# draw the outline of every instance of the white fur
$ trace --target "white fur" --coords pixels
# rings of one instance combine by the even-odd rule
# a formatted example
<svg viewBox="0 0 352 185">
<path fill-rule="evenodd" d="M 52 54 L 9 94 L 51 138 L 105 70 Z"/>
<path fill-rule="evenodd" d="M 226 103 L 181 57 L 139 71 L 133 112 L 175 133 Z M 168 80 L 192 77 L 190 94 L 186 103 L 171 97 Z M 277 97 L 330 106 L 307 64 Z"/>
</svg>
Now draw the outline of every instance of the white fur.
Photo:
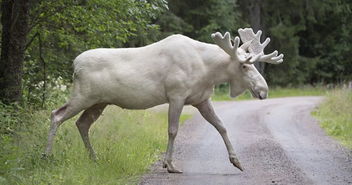
<svg viewBox="0 0 352 185">
<path fill-rule="evenodd" d="M 212 94 L 214 85 L 225 82 L 231 82 L 231 91 L 241 92 L 255 84 L 266 86 L 265 82 L 263 78 L 257 78 L 250 84 L 249 82 L 252 77 L 260 75 L 253 66 L 247 65 L 250 69 L 246 71 L 242 70 L 239 63 L 230 59 L 232 58 L 216 45 L 199 42 L 182 35 L 172 35 L 172 36 L 153 44 L 144 47 L 123 49 L 96 49 L 87 51 L 79 55 L 74 61 L 74 86 L 73 96 L 80 96 L 80 99 L 84 99 L 86 104 L 93 105 L 97 103 L 103 103 L 114 104 L 124 108 L 133 109 L 144 109 L 168 102 L 169 98 L 176 99 L 183 99 L 185 103 L 195 105 L 200 103 L 209 98 Z"/>
<path fill-rule="evenodd" d="M 84 112 L 76 123 L 86 147 L 94 159 L 95 155 L 88 138 L 88 131 L 90 126 L 99 116 L 107 105 L 111 104 L 130 109 L 146 109 L 160 104 L 169 103 L 169 141 L 164 164 L 170 172 L 179 173 L 172 163 L 173 144 L 177 133 L 179 117 L 184 105 L 189 104 L 197 107 L 200 112 L 219 132 L 223 138 L 229 153 L 229 160 L 237 167 L 242 169 L 237 159 L 231 144 L 227 136 L 226 131 L 221 122 L 215 114 L 209 100 L 215 85 L 226 82 L 230 82 L 230 95 L 234 97 L 249 88 L 254 97 L 262 99 L 267 97 L 268 88 L 264 79 L 252 64 L 248 62 L 253 55 L 248 49 L 256 47 L 247 42 L 247 46 L 241 46 L 236 57 L 229 57 L 233 49 L 221 49 L 226 47 L 200 42 L 181 35 L 172 35 L 163 40 L 144 47 L 136 48 L 109 49 L 103 48 L 90 50 L 82 53 L 74 60 L 74 86 L 70 100 L 62 107 L 52 112 L 52 123 L 48 138 L 47 155 L 51 152 L 53 138 L 59 125 L 66 120 L 84 110 Z M 244 60 L 238 62 L 238 57 Z M 232 44 L 228 39 L 226 43 Z M 267 60 L 273 62 L 272 58 Z"/>
</svg>

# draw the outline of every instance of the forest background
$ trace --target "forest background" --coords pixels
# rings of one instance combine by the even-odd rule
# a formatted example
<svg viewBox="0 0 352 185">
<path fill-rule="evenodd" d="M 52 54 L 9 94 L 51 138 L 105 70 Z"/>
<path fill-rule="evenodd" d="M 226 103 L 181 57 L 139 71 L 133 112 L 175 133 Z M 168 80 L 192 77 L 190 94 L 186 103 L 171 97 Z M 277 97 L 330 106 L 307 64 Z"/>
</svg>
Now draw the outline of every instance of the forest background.
<svg viewBox="0 0 352 185">
<path fill-rule="evenodd" d="M 167 133 L 166 114 L 157 114 L 146 111 L 128 111 L 116 108 L 108 108 L 91 133 L 93 145 L 97 147 L 98 155 L 102 160 L 97 163 L 89 162 L 80 137 L 75 128 L 74 119 L 70 120 L 60 128 L 54 146 L 54 157 L 43 161 L 41 155 L 46 143 L 46 138 L 50 122 L 50 112 L 64 103 L 68 96 L 72 81 L 72 62 L 77 55 L 89 49 L 100 48 L 140 47 L 160 40 L 172 34 L 183 34 L 197 40 L 212 43 L 211 33 L 229 31 L 232 36 L 238 35 L 237 29 L 247 27 L 263 31 L 263 38 L 270 37 L 271 42 L 266 49 L 266 54 L 275 50 L 285 54 L 284 63 L 277 65 L 255 64 L 272 89 L 271 97 L 306 95 L 326 95 L 325 90 L 343 86 L 352 87 L 352 57 L 352 1 L 344 0 L 167 0 L 0 0 L 1 7 L 0 44 L 1 53 L 0 60 L 0 184 L 120 184 L 137 183 L 138 179 L 165 149 Z M 352 126 L 351 122 L 352 94 L 351 89 L 326 94 L 328 101 L 315 113 L 328 133 L 336 137 L 348 146 L 352 148 Z M 216 87 L 214 100 L 227 100 L 225 95 L 228 85 L 223 84 Z M 192 115 L 181 115 L 182 122 Z M 248 99 L 248 93 L 238 99 Z"/>
</svg>

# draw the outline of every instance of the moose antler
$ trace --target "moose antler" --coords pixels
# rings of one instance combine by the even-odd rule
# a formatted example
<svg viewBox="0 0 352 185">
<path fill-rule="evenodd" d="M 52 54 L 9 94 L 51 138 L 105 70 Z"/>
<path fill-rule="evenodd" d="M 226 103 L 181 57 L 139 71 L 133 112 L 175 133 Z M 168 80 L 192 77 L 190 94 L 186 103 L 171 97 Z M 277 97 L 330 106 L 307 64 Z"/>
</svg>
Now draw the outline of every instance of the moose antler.
<svg viewBox="0 0 352 185">
<path fill-rule="evenodd" d="M 246 53 L 246 51 L 250 45 L 251 41 L 251 40 L 248 41 L 241 45 L 241 47 L 239 47 L 240 39 L 237 35 L 234 40 L 233 39 L 234 45 L 232 45 L 230 36 L 229 32 L 226 32 L 223 37 L 222 34 L 218 32 L 215 33 L 214 32 L 211 36 L 217 45 L 221 48 L 232 57 L 236 59 L 240 62 L 243 63 L 247 63 L 250 59 L 249 53 Z"/>
<path fill-rule="evenodd" d="M 277 50 L 267 55 L 264 55 L 264 48 L 270 43 L 270 38 L 268 38 L 262 43 L 260 43 L 260 39 L 262 32 L 260 30 L 255 34 L 251 28 L 247 28 L 243 29 L 238 30 L 240 38 L 237 35 L 233 41 L 234 43 L 232 46 L 230 35 L 227 31 L 223 36 L 218 32 L 211 35 L 216 44 L 232 57 L 236 59 L 241 63 L 247 63 L 252 64 L 257 61 L 270 63 L 274 64 L 278 64 L 283 62 L 283 54 L 278 55 Z M 241 37 L 243 43 L 239 48 L 240 41 Z"/>
<path fill-rule="evenodd" d="M 241 39 L 244 42 L 252 41 L 248 48 L 249 54 L 252 58 L 248 62 L 253 63 L 257 61 L 261 62 L 265 62 L 273 64 L 278 64 L 283 62 L 283 58 L 285 56 L 281 53 L 278 57 L 278 51 L 276 50 L 273 52 L 269 54 L 265 55 L 264 52 L 264 48 L 269 44 L 270 40 L 270 38 L 266 38 L 266 40 L 262 43 L 260 43 L 260 38 L 262 33 L 261 29 L 255 34 L 251 28 L 247 28 L 243 29 L 240 28 L 238 31 Z"/>
</svg>

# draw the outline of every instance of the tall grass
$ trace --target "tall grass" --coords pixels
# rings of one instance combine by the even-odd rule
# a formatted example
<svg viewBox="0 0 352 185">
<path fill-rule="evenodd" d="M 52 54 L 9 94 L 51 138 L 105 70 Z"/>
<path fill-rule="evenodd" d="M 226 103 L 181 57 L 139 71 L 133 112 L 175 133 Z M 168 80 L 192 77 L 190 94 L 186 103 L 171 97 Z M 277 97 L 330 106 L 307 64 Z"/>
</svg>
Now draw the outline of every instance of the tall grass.
<svg viewBox="0 0 352 185">
<path fill-rule="evenodd" d="M 351 89 L 341 89 L 335 90 L 329 92 L 326 99 L 324 103 L 319 106 L 319 107 L 313 114 L 320 122 L 321 126 L 325 129 L 328 134 L 334 137 L 342 142 L 342 144 L 352 149 L 352 93 Z"/>
<path fill-rule="evenodd" d="M 41 156 L 45 146 L 50 123 L 49 119 L 50 111 L 44 110 L 40 111 L 36 111 L 28 109 L 18 109 L 4 113 L 6 120 L 1 120 L 1 123 L 9 123 L 9 125 L 16 123 L 19 127 L 6 128 L 1 126 L 0 139 L 0 184 L 73 184 L 77 185 L 82 184 L 136 184 L 139 176 L 147 171 L 148 166 L 158 159 L 159 154 L 165 150 L 167 138 L 167 115 L 152 113 L 145 111 L 129 111 L 114 107 L 108 107 L 104 112 L 103 116 L 92 126 L 90 134 L 92 144 L 97 153 L 98 161 L 94 162 L 89 159 L 78 131 L 74 123 L 77 117 L 67 121 L 59 128 L 53 148 L 53 156 L 47 159 L 42 159 Z M 12 109 L 3 105 L 1 111 Z M 17 117 L 11 117 L 10 114 L 16 114 Z"/>
</svg>

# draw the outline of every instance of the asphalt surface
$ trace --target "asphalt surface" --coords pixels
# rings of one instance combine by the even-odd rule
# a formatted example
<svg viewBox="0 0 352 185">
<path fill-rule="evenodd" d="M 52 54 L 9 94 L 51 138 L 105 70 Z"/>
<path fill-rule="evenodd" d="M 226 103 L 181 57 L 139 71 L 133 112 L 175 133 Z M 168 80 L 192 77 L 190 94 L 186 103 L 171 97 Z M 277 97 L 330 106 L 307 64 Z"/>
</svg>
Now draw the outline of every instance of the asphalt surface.
<svg viewBox="0 0 352 185">
<path fill-rule="evenodd" d="M 310 116 L 310 112 L 322 101 L 322 97 L 295 97 L 263 100 L 224 102 L 214 104 L 215 110 L 227 129 L 231 140 L 241 164 L 245 168 L 243 173 L 230 164 L 224 143 L 216 130 L 197 113 L 180 128 L 176 141 L 174 159 L 176 166 L 183 170 L 183 174 L 168 174 L 159 161 L 153 166 L 150 173 L 145 175 L 140 181 L 140 185 L 251 185 L 298 184 L 307 185 L 311 184 L 328 185 L 347 185 L 352 184 L 352 151 L 343 147 L 336 141 L 325 134 L 316 121 Z"/>
</svg>

